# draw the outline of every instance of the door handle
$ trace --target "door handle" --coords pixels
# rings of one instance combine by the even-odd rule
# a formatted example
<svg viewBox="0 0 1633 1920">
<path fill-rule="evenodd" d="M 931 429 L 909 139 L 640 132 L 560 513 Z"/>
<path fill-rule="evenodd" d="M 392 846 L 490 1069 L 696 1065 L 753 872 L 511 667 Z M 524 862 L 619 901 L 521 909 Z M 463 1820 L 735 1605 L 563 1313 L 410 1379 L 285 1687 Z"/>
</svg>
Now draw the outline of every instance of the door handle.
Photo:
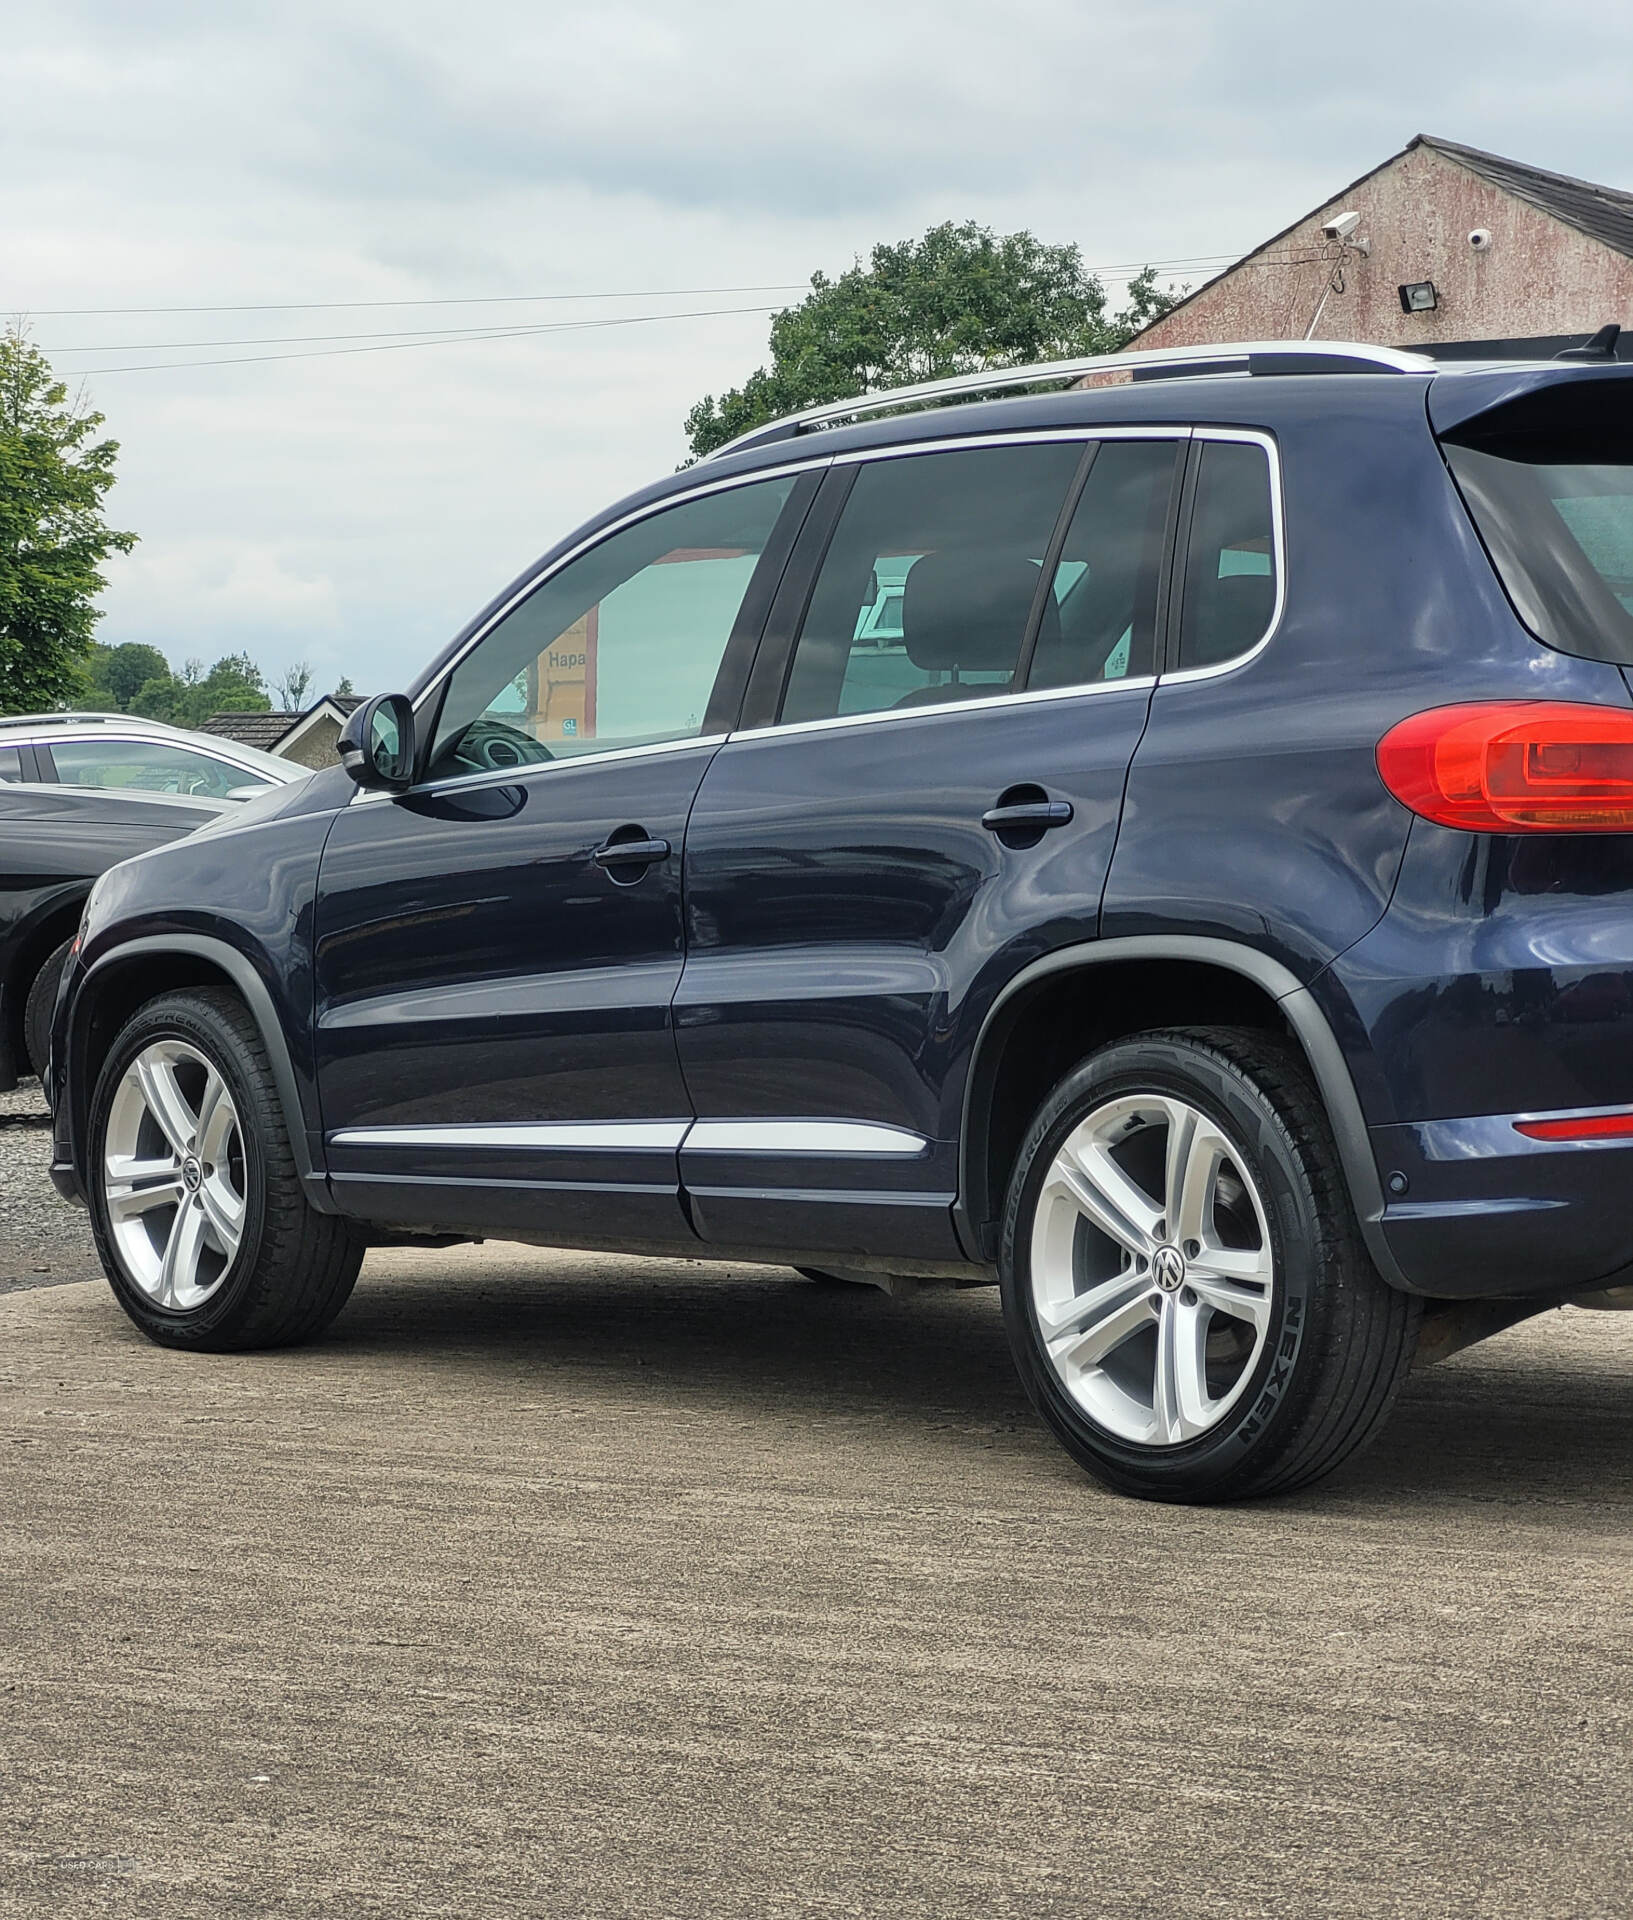
<svg viewBox="0 0 1633 1920">
<path fill-rule="evenodd" d="M 1074 817 L 1073 805 L 1064 801 L 1029 801 L 994 806 L 982 814 L 980 824 L 989 831 L 1036 831 L 1068 824 Z"/>
<path fill-rule="evenodd" d="M 624 866 L 647 866 L 667 858 L 671 852 L 671 845 L 666 839 L 655 837 L 636 838 L 612 838 L 595 850 L 592 856 L 595 863 L 606 870 Z"/>
</svg>

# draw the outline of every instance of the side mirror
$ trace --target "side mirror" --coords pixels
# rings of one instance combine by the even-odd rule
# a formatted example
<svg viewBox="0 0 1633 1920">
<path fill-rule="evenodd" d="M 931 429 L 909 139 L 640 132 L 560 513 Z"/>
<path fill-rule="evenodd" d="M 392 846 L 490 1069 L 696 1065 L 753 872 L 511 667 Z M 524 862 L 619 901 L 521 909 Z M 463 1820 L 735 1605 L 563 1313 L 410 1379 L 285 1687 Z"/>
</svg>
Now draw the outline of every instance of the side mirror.
<svg viewBox="0 0 1633 1920">
<path fill-rule="evenodd" d="M 400 791 L 412 785 L 415 763 L 415 727 L 413 707 L 407 697 L 398 693 L 374 696 L 352 714 L 337 740 L 337 751 L 343 766 L 359 787 Z"/>
</svg>

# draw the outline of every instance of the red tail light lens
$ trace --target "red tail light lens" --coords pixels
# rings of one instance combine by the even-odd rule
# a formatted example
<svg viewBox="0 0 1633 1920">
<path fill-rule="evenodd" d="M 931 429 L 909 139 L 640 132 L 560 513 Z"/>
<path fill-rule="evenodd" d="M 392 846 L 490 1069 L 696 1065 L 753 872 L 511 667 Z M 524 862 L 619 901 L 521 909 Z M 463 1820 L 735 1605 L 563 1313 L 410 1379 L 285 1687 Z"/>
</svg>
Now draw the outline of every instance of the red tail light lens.
<svg viewBox="0 0 1633 1920">
<path fill-rule="evenodd" d="M 1515 1130 L 1529 1137 L 1546 1141 L 1561 1141 L 1621 1138 L 1633 1138 L 1633 1112 L 1625 1111 L 1616 1113 L 1605 1113 L 1558 1120 L 1531 1120 L 1514 1122 Z"/>
<path fill-rule="evenodd" d="M 1633 710 L 1565 703 L 1503 702 L 1460 705 L 1431 710 L 1401 721 L 1378 743 L 1376 763 L 1390 793 L 1416 813 L 1445 826 L 1481 832 L 1633 832 Z"/>
</svg>

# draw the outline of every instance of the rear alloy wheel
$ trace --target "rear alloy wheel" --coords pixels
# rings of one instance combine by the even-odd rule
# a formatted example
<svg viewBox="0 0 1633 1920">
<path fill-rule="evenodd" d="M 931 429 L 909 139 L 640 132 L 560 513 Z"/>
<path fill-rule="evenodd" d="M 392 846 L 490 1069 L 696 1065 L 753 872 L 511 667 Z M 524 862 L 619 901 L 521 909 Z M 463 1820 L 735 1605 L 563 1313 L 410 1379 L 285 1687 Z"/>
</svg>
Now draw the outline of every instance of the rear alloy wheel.
<svg viewBox="0 0 1633 1920">
<path fill-rule="evenodd" d="M 279 1346 L 308 1338 L 332 1320 L 350 1293 L 361 1259 L 361 1245 L 343 1221 L 312 1209 L 300 1183 L 276 1086 L 261 1037 L 243 1004 L 225 990 L 199 989 L 165 996 L 140 1010 L 117 1037 L 97 1082 L 91 1108 L 89 1196 L 93 1227 L 105 1271 L 122 1306 L 141 1329 L 160 1344 L 214 1350 Z"/>
<path fill-rule="evenodd" d="M 1302 1061 L 1283 1041 L 1256 1032 L 1222 1029 L 1155 1034 L 1109 1046 L 1076 1070 L 1045 1103 L 1020 1151 L 1006 1215 L 1001 1269 L 1010 1342 L 1032 1400 L 1067 1447 L 1095 1475 L 1123 1492 L 1176 1500 L 1226 1499 L 1289 1489 L 1328 1473 L 1375 1433 L 1411 1360 L 1420 1309 L 1381 1281 L 1361 1243 L 1324 1114 Z"/>
</svg>

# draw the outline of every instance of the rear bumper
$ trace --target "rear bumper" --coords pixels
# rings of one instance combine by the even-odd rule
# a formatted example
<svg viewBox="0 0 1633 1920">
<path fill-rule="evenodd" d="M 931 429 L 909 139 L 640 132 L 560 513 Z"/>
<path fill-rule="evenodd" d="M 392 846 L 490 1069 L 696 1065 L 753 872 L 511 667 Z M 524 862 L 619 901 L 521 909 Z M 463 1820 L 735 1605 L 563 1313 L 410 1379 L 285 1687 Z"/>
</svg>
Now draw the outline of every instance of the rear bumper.
<svg viewBox="0 0 1633 1920">
<path fill-rule="evenodd" d="M 1443 1297 L 1549 1297 L 1615 1281 L 1633 1266 L 1633 1141 L 1547 1142 L 1533 1140 L 1515 1130 L 1517 1120 L 1559 1116 L 1521 1113 L 1375 1127 L 1371 1133 L 1387 1201 L 1380 1225 L 1405 1282 L 1415 1291 Z"/>
</svg>

